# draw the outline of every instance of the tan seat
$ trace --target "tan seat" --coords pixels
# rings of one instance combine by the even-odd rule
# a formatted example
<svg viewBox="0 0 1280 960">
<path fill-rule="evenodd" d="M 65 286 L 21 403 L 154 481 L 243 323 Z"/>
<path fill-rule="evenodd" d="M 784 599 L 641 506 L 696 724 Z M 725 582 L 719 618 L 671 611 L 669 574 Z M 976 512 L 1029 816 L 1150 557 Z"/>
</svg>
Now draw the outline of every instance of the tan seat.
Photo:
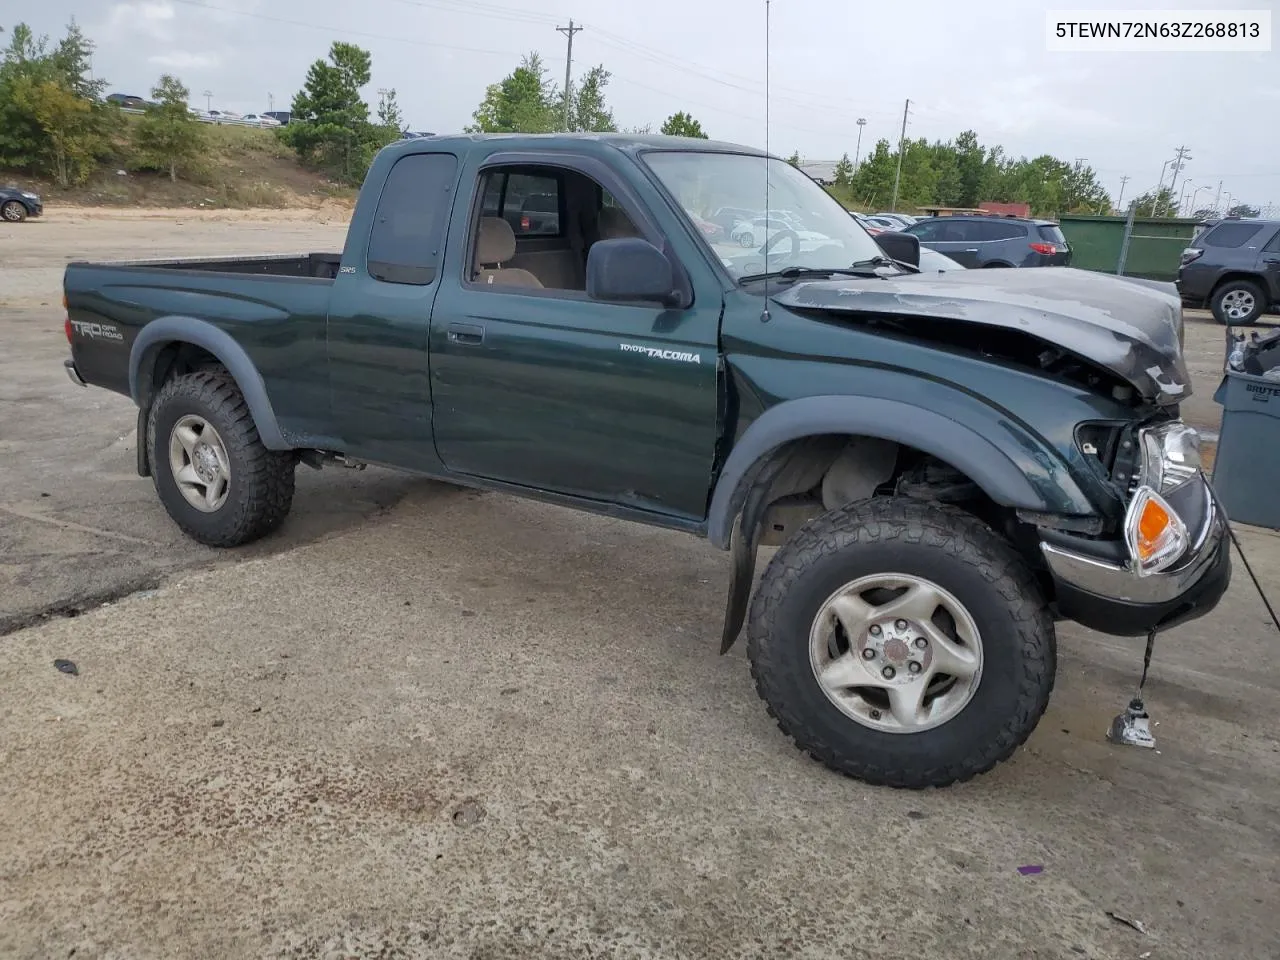
<svg viewBox="0 0 1280 960">
<path fill-rule="evenodd" d="M 602 206 L 598 215 L 598 234 L 600 240 L 640 237 L 640 233 L 623 210 L 617 207 L 609 206 Z"/>
<path fill-rule="evenodd" d="M 474 262 L 475 277 L 477 282 L 483 284 L 542 289 L 543 285 L 534 274 L 524 269 L 503 267 L 504 263 L 509 262 L 516 254 L 516 242 L 514 233 L 509 223 L 499 217 L 484 217 L 480 220 Z"/>
</svg>

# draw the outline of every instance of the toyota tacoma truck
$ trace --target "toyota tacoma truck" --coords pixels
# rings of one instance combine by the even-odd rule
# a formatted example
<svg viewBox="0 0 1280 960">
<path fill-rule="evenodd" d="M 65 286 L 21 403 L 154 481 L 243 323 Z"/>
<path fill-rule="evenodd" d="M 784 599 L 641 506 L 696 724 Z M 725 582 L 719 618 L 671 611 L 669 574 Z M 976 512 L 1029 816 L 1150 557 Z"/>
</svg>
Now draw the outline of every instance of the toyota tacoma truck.
<svg viewBox="0 0 1280 960">
<path fill-rule="evenodd" d="M 1190 387 L 1180 348 L 1178 303 L 1159 291 L 1071 268 L 918 273 L 918 240 L 898 233 L 871 236 L 814 182 L 784 161 L 738 145 L 663 137 L 478 135 L 420 137 L 382 149 L 367 173 L 341 254 L 68 264 L 65 280 L 71 379 L 131 396 L 137 407 L 137 466 L 175 523 L 200 543 L 229 548 L 267 535 L 286 521 L 298 464 L 374 464 L 692 533 L 731 555 L 721 652 L 744 631 L 756 688 L 785 735 L 834 770 L 871 783 L 916 789 L 967 780 L 1009 757 L 1037 726 L 1055 682 L 1055 621 L 1068 618 L 1109 634 L 1139 637 L 1202 615 L 1219 601 L 1231 577 L 1225 521 L 1200 470 L 1198 435 L 1178 418 Z M 749 247 L 711 239 L 695 226 L 723 208 L 791 211 L 793 219 Z M 753 589 L 759 547 L 776 547 Z"/>
</svg>

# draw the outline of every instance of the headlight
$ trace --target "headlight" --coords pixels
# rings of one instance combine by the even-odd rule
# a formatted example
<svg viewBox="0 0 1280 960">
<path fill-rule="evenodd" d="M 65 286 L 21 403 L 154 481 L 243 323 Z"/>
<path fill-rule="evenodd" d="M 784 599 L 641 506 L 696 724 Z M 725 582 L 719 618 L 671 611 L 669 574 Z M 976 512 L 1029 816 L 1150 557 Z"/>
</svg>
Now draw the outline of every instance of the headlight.
<svg viewBox="0 0 1280 960">
<path fill-rule="evenodd" d="M 21 196 L 27 199 L 38 200 L 39 198 L 37 194 L 26 192 L 22 192 Z"/>
<path fill-rule="evenodd" d="M 1178 420 L 1160 426 L 1140 431 L 1139 438 L 1142 454 L 1140 482 L 1160 494 L 1167 494 L 1197 476 L 1201 468 L 1201 460 L 1199 436 L 1196 430 Z"/>
<path fill-rule="evenodd" d="M 1138 489 L 1127 510 L 1125 521 L 1126 542 L 1138 577 L 1158 573 L 1175 563 L 1184 553 L 1188 543 L 1188 534 L 1184 523 L 1160 494 L 1150 487 L 1144 485 Z"/>
</svg>

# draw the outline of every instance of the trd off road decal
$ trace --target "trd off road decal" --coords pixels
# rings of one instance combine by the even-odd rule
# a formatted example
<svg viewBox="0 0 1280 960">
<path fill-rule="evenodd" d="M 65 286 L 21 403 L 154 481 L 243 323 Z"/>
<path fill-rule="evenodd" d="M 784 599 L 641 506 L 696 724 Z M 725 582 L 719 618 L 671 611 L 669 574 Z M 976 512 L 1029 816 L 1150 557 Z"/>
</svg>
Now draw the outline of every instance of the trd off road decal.
<svg viewBox="0 0 1280 960">
<path fill-rule="evenodd" d="M 104 339 L 116 341 L 121 341 L 125 338 L 115 325 L 84 321 L 70 320 L 73 330 L 80 335 L 89 339 Z"/>
</svg>

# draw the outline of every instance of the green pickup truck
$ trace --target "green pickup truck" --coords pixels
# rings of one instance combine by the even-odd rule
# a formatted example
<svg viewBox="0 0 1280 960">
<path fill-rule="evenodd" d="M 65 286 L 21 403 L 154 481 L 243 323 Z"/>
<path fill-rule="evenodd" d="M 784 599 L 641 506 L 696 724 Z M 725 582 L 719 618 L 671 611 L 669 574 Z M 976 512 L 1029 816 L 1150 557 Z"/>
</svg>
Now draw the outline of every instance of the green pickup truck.
<svg viewBox="0 0 1280 960">
<path fill-rule="evenodd" d="M 784 161 L 732 144 L 662 137 L 478 135 L 417 138 L 384 148 L 367 174 L 341 255 L 68 264 L 65 277 L 71 379 L 129 395 L 138 406 L 138 466 L 177 525 L 201 543 L 231 548 L 272 532 L 290 511 L 296 465 L 372 463 L 688 532 L 731 554 L 722 652 L 744 628 L 756 687 L 785 734 L 832 769 L 872 783 L 920 789 L 968 779 L 1010 756 L 1038 724 L 1055 681 L 1055 619 L 1069 618 L 1113 635 L 1137 636 L 1200 616 L 1217 604 L 1231 578 L 1226 527 L 1200 469 L 1198 437 L 1177 415 L 1190 387 L 1181 352 L 1177 301 L 1147 287 L 1067 268 L 919 272 L 919 241 L 901 234 L 872 237 L 814 182 Z M 722 210 L 789 211 L 788 218 L 746 249 L 715 223 Z M 757 549 L 777 545 L 752 595 Z"/>
</svg>

